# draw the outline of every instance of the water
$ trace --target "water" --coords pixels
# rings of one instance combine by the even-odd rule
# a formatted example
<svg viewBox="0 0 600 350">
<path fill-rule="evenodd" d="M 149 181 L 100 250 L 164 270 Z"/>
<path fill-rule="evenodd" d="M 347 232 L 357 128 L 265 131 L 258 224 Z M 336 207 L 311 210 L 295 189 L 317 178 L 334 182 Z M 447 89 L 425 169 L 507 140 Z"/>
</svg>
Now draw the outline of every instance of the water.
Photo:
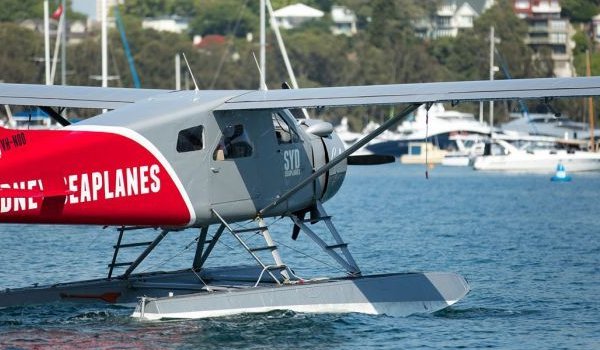
<svg viewBox="0 0 600 350">
<path fill-rule="evenodd" d="M 401 348 L 510 348 L 600 349 L 600 247 L 598 217 L 600 193 L 600 173 L 574 174 L 572 183 L 551 183 L 550 175 L 483 173 L 464 168 L 437 168 L 430 172 L 430 180 L 426 180 L 422 166 L 395 166 L 351 167 L 342 191 L 325 206 L 349 244 L 355 258 L 365 273 L 412 271 L 453 271 L 464 275 L 471 283 L 472 292 L 454 306 L 438 313 L 400 318 L 356 314 L 334 315 L 299 314 L 284 312 L 176 322 L 140 322 L 130 319 L 131 307 L 98 305 L 45 305 L 0 309 L 0 348 L 15 349 L 46 348 L 152 349 L 237 348 L 307 348 L 311 349 L 354 348 L 396 349 Z M 0 288 L 100 277 L 105 275 L 116 233 L 96 227 L 5 225 L 0 227 Z M 290 241 L 291 230 L 287 222 L 274 233 L 286 261 L 299 274 L 337 274 L 332 262 L 302 234 L 297 242 Z M 192 258 L 194 232 L 183 232 L 167 238 L 141 269 L 161 269 L 164 263 L 176 268 L 189 266 Z M 242 262 L 246 257 L 229 237 L 215 250 L 214 265 Z M 329 266 L 309 258 L 305 254 L 316 256 Z"/>
</svg>

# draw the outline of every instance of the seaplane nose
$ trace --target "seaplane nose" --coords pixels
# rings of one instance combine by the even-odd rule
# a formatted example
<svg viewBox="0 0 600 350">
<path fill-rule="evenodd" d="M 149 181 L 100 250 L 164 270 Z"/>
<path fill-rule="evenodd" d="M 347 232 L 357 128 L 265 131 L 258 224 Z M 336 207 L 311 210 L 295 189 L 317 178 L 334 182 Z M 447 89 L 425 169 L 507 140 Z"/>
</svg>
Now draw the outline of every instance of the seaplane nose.
<svg viewBox="0 0 600 350">
<path fill-rule="evenodd" d="M 41 217 L 43 222 L 72 224 L 85 223 L 95 223 L 105 225 L 143 225 L 164 224 L 165 219 L 174 226 L 189 225 L 192 215 L 189 200 L 170 165 L 152 145 L 140 136 L 129 130 L 102 130 L 66 128 L 59 130 L 12 130 L 2 129 L 0 133 L 0 148 L 2 152 L 0 180 L 0 222 L 38 222 Z"/>
</svg>

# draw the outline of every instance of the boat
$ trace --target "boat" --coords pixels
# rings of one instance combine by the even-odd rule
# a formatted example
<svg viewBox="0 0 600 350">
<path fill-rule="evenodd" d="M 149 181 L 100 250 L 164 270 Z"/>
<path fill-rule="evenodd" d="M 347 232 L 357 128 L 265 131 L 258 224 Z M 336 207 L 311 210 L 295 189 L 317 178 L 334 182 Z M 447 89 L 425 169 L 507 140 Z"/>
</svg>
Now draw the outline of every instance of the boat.
<svg viewBox="0 0 600 350">
<path fill-rule="evenodd" d="M 455 140 L 450 136 L 457 135 L 478 135 L 482 136 L 489 135 L 492 130 L 487 124 L 477 121 L 472 113 L 467 113 L 451 110 L 445 110 L 444 106 L 440 103 L 433 104 L 427 113 L 425 106 L 421 106 L 416 112 L 413 117 L 401 124 L 395 132 L 391 132 L 374 140 L 366 146 L 366 149 L 376 154 L 384 154 L 393 155 L 399 157 L 409 152 L 409 143 L 414 142 L 424 142 L 431 141 L 438 149 L 448 151 L 458 149 Z"/>
<path fill-rule="evenodd" d="M 456 143 L 457 149 L 447 152 L 445 156 L 442 160 L 441 164 L 445 166 L 468 166 L 473 158 L 483 155 L 485 142 L 483 141 L 488 138 L 477 135 L 459 135 L 450 135 L 450 139 Z"/>
<path fill-rule="evenodd" d="M 55 129 L 61 126 L 56 122 L 46 113 L 38 108 L 30 110 L 26 110 L 12 114 L 9 118 L 7 126 L 13 129 L 42 129 L 40 130 L 49 129 Z"/>
<path fill-rule="evenodd" d="M 431 143 L 427 142 L 410 142 L 408 145 L 408 153 L 401 156 L 399 161 L 403 164 L 437 164 L 441 163 L 445 156 L 448 151 L 441 150 L 437 147 Z"/>
<path fill-rule="evenodd" d="M 485 155 L 476 157 L 473 163 L 473 169 L 478 170 L 520 171 L 533 172 L 553 172 L 557 164 L 561 163 L 572 172 L 591 171 L 596 171 L 600 170 L 600 153 L 574 150 L 572 149 L 559 149 L 555 147 L 542 147 L 540 143 L 531 142 L 526 146 L 519 148 L 507 140 L 499 139 L 491 139 L 486 146 Z"/>
<path fill-rule="evenodd" d="M 588 123 L 581 122 L 577 122 L 565 117 L 557 117 L 551 113 L 531 113 L 524 115 L 520 113 L 510 113 L 509 116 L 511 120 L 501 126 L 502 130 L 510 132 L 527 133 L 531 135 L 549 136 L 569 140 L 585 140 L 590 138 L 590 127 Z M 594 135 L 600 135 L 600 129 L 594 129 Z"/>
<path fill-rule="evenodd" d="M 334 130 L 342 140 L 346 146 L 346 148 L 350 146 L 360 139 L 363 135 L 363 134 L 351 131 L 349 125 L 347 117 L 343 117 L 340 122 L 340 124 L 334 127 Z"/>
</svg>

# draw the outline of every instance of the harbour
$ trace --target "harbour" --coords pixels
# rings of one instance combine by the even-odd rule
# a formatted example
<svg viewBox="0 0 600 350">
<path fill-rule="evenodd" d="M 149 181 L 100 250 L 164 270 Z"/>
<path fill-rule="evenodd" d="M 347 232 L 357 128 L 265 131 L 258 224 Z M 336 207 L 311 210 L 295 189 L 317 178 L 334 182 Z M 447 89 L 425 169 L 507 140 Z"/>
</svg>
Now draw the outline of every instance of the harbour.
<svg viewBox="0 0 600 350">
<path fill-rule="evenodd" d="M 600 146 L 593 99 L 600 95 L 596 41 L 600 42 L 599 5 L 591 4 L 584 14 L 573 4 L 550 1 L 443 1 L 431 6 L 416 0 L 335 3 L 307 0 L 307 4 L 267 0 L 239 3 L 234 0 L 155 3 L 97 0 L 95 12 L 64 0 L 46 0 L 35 5 L 22 3 L 23 14 L 7 14 L 0 24 L 0 41 L 15 49 L 20 60 L 4 55 L 7 68 L 0 78 L 0 169 L 0 257 L 0 349 L 216 348 L 378 348 L 599 348 L 598 298 L 600 255 L 595 214 L 600 186 Z M 59 62 L 62 86 L 53 86 Z M 43 36 L 44 58 L 38 56 Z"/>
<path fill-rule="evenodd" d="M 596 295 L 599 286 L 600 246 L 595 237 L 598 231 L 594 213 L 600 190 L 600 179 L 596 173 L 576 173 L 570 183 L 552 183 L 546 174 L 478 172 L 466 167 L 435 167 L 426 180 L 423 165 L 400 165 L 396 163 L 374 167 L 351 167 L 338 196 L 326 204 L 328 210 L 350 243 L 349 248 L 365 273 L 409 271 L 457 271 L 466 278 L 473 290 L 458 303 L 435 314 L 396 317 L 355 314 L 311 314 L 283 311 L 174 322 L 140 322 L 132 318 L 133 306 L 109 305 L 103 303 L 77 304 L 62 303 L 5 308 L 0 310 L 0 348 L 54 347 L 71 348 L 113 348 L 126 347 L 161 348 L 296 348 L 300 346 L 315 348 L 487 348 L 596 348 L 599 343 L 597 314 L 600 308 Z M 4 263 L 0 276 L 3 289 L 101 277 L 106 274 L 106 263 L 110 261 L 115 232 L 92 226 L 8 225 L 0 234 L 4 244 L 0 250 Z M 316 270 L 316 275 L 336 272 L 330 261 L 318 262 L 307 256 L 315 247 L 302 235 L 293 243 L 286 232 L 273 237 L 292 260 L 287 262 L 299 276 Z M 176 239 L 163 241 L 160 252 L 141 270 L 168 265 L 177 268 L 189 267 L 191 252 L 182 243 L 193 242 L 195 232 L 181 232 Z M 230 237 L 215 249 L 215 264 L 231 264 L 246 257 Z"/>
</svg>

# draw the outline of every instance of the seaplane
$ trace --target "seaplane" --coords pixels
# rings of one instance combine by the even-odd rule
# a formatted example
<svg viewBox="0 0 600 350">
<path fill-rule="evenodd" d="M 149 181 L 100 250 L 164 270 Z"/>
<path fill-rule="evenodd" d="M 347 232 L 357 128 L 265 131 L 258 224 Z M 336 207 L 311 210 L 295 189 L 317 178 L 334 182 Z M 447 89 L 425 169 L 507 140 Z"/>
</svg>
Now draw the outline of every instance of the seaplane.
<svg viewBox="0 0 600 350">
<path fill-rule="evenodd" d="M 56 302 L 99 302 L 132 304 L 132 316 L 142 320 L 189 319 L 284 310 L 314 313 L 341 313 L 352 312 L 398 316 L 434 312 L 454 304 L 470 292 L 469 284 L 461 275 L 451 272 L 406 272 L 364 275 L 324 205 L 342 186 L 348 165 L 384 163 L 390 158 L 376 155 L 353 156 L 355 151 L 423 105 L 445 102 L 532 99 L 548 102 L 555 98 L 600 95 L 600 77 L 584 77 L 424 83 L 269 90 L 165 90 L 19 84 L 0 83 L 0 104 L 40 107 L 64 127 L 53 130 L 15 130 L 0 128 L 0 223 L 95 225 L 117 228 L 115 250 L 105 278 L 1 290 L 0 307 Z M 306 118 L 300 109 L 320 109 L 368 105 L 402 105 L 401 112 L 346 149 L 329 122 Z M 295 275 L 293 267 L 287 265 L 276 243 L 278 235 L 290 235 L 294 239 L 305 235 L 345 271 L 345 275 L 305 280 Z M 170 232 L 197 230 L 196 249 L 189 268 L 166 272 L 135 272 L 138 267 Z M 214 247 L 225 234 L 233 236 L 253 264 L 241 266 L 205 267 Z M 107 110 L 99 115 L 71 124 L 59 114 L 60 109 L 75 107 Z M 156 229 L 156 238 L 150 242 L 124 243 L 123 237 L 145 228 Z M 289 231 L 274 232 L 265 219 L 277 217 L 288 220 Z M 134 261 L 121 262 L 119 253 L 134 246 L 142 251 Z M 260 238 L 264 243 L 249 242 L 249 235 Z"/>
</svg>

